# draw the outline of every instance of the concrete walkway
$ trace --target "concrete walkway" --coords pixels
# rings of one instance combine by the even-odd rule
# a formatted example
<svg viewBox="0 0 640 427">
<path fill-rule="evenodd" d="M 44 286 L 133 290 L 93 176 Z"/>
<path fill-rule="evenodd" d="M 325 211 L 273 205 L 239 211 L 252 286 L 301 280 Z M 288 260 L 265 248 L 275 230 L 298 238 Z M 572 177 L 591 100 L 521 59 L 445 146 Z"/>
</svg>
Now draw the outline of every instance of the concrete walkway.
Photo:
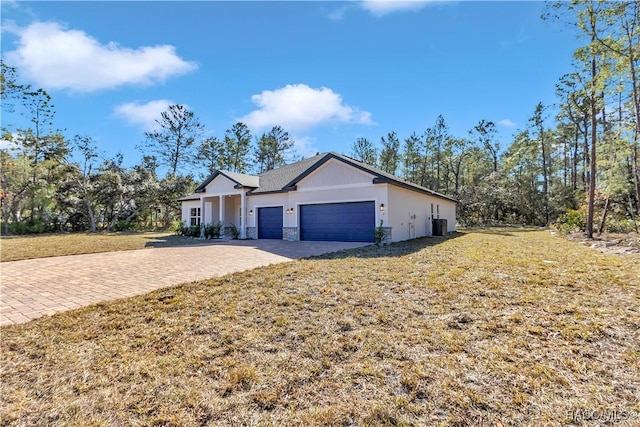
<svg viewBox="0 0 640 427">
<path fill-rule="evenodd" d="M 151 248 L 138 250 L 46 258 L 0 263 L 0 326 L 22 323 L 39 317 L 104 301 L 134 296 L 172 285 L 213 277 L 266 265 L 368 245 L 364 243 L 325 242 L 291 242 L 276 240 L 252 240 L 248 241 L 224 241 L 184 247 Z"/>
</svg>

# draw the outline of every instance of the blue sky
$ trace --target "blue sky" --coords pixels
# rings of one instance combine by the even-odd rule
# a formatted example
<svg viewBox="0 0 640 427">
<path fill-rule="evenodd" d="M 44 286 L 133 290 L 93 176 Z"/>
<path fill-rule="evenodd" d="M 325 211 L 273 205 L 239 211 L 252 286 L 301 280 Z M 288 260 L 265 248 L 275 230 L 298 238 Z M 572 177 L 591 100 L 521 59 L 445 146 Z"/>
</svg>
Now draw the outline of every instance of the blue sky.
<svg viewBox="0 0 640 427">
<path fill-rule="evenodd" d="M 481 119 L 495 121 L 504 146 L 518 129 L 525 128 L 537 102 L 555 103 L 554 86 L 560 76 L 571 71 L 571 56 L 579 42 L 558 24 L 539 19 L 545 5 L 541 2 L 389 2 L 385 1 L 363 2 L 213 2 L 128 2 L 2 2 L 2 57 L 8 64 L 17 66 L 22 80 L 49 91 L 56 109 L 56 124 L 70 139 L 75 133 L 92 137 L 105 158 L 122 152 L 127 166 L 138 163 L 142 155 L 135 147 L 144 140 L 144 134 L 169 104 L 184 104 L 196 114 L 210 135 L 219 137 L 238 120 L 245 121 L 256 135 L 279 123 L 295 137 L 297 154 L 307 156 L 331 150 L 349 154 L 351 145 L 360 136 L 375 142 L 392 130 L 403 140 L 413 132 L 420 134 L 442 113 L 453 135 L 463 137 Z M 3 126 L 19 123 L 20 118 L 3 116 Z"/>
</svg>

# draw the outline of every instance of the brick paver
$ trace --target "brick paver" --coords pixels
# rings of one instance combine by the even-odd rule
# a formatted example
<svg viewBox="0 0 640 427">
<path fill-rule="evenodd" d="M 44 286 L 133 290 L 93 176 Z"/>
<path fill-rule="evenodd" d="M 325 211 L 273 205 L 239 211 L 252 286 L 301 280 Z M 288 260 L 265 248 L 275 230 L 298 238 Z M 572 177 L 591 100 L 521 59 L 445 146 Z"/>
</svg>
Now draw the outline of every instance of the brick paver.
<svg viewBox="0 0 640 427">
<path fill-rule="evenodd" d="M 68 256 L 0 263 L 0 326 L 21 323 L 43 316 L 104 301 L 134 296 L 172 285 L 213 277 L 275 263 L 367 245 L 360 243 L 326 242 L 292 242 L 273 240 L 255 240 L 251 241 L 225 241 L 193 246 L 143 249 L 139 250 Z"/>
</svg>

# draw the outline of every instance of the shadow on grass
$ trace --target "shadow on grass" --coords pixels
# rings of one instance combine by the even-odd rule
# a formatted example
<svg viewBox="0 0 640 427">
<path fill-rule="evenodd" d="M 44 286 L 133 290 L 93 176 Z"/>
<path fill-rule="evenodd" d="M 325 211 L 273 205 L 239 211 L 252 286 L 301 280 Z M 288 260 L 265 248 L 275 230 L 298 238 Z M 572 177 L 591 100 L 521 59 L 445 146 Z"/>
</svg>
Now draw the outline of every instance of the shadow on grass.
<svg viewBox="0 0 640 427">
<path fill-rule="evenodd" d="M 418 252 L 426 248 L 438 245 L 444 242 L 458 238 L 466 234 L 461 232 L 453 232 L 446 236 L 430 237 L 423 237 L 405 241 L 393 243 L 389 245 L 381 246 L 370 245 L 358 248 L 329 253 L 313 257 L 313 259 L 341 259 L 354 257 L 361 258 L 401 257 L 413 253 Z"/>
<path fill-rule="evenodd" d="M 479 227 L 460 227 L 458 231 L 468 233 L 493 234 L 491 235 L 509 236 L 513 237 L 517 234 L 532 232 L 543 231 L 547 229 L 545 227 L 523 226 L 491 226 L 483 227 L 477 226 Z"/>
<path fill-rule="evenodd" d="M 146 238 L 145 248 L 197 247 L 202 246 L 241 246 L 253 248 L 292 259 L 312 258 L 329 259 L 337 259 L 353 257 L 368 258 L 399 257 L 416 252 L 428 247 L 437 245 L 445 241 L 457 238 L 466 234 L 475 233 L 514 237 L 518 234 L 544 230 L 540 227 L 494 226 L 496 227 L 462 227 L 457 231 L 442 237 L 424 237 L 406 241 L 394 243 L 390 245 L 378 247 L 372 244 L 360 243 L 330 242 L 315 242 L 303 241 L 293 242 L 282 240 L 256 240 L 202 239 L 168 234 L 163 236 L 151 235 Z"/>
<path fill-rule="evenodd" d="M 391 257 L 399 257 L 461 236 L 463 233 L 454 232 L 444 237 L 424 237 L 379 247 L 369 243 L 347 242 L 300 241 L 270 240 L 266 239 L 254 240 L 250 239 L 242 240 L 216 239 L 206 240 L 181 236 L 149 237 L 149 241 L 144 246 L 148 248 L 157 248 L 211 246 L 247 247 L 292 259 L 312 258 L 317 259 L 337 259 L 353 257 L 368 258 Z"/>
</svg>

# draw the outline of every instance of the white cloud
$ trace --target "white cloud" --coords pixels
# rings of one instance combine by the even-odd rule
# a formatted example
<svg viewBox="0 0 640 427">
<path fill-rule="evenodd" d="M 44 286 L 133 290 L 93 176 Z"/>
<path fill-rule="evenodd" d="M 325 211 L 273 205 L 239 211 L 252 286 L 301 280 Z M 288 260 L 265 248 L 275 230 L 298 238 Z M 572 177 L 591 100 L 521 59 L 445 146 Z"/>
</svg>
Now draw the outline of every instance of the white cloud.
<svg viewBox="0 0 640 427">
<path fill-rule="evenodd" d="M 147 102 L 143 104 L 134 102 L 122 104 L 114 108 L 114 115 L 125 120 L 130 124 L 142 126 L 146 131 L 152 131 L 158 127 L 156 120 L 161 119 L 161 113 L 167 110 L 169 106 L 176 104 L 169 100 L 162 99 Z"/>
<path fill-rule="evenodd" d="M 505 127 L 517 127 L 517 124 L 511 120 L 509 119 L 503 119 L 499 121 L 498 120 L 498 124 Z"/>
<path fill-rule="evenodd" d="M 252 96 L 252 101 L 260 108 L 237 120 L 244 122 L 253 130 L 259 130 L 278 125 L 283 126 L 285 130 L 294 132 L 306 130 L 322 124 L 335 123 L 356 123 L 369 125 L 373 124 L 370 113 L 344 104 L 341 96 L 330 89 L 325 87 L 317 88 L 312 88 L 304 84 L 295 84 L 271 91 L 267 90 Z"/>
<path fill-rule="evenodd" d="M 293 147 L 296 153 L 303 158 L 307 158 L 315 155 L 320 151 L 314 146 L 315 139 L 309 136 L 292 136 L 292 138 L 295 142 Z"/>
<path fill-rule="evenodd" d="M 133 49 L 120 46 L 114 42 L 103 44 L 82 31 L 66 29 L 56 22 L 36 22 L 24 28 L 13 27 L 8 30 L 20 36 L 16 49 L 5 53 L 6 61 L 19 68 L 22 75 L 47 89 L 68 89 L 85 92 L 113 88 L 127 84 L 151 84 L 163 81 L 169 77 L 186 73 L 196 69 L 198 65 L 181 59 L 175 52 L 175 47 L 168 45 L 144 46 Z"/>
<path fill-rule="evenodd" d="M 361 7 L 367 11 L 379 17 L 392 13 L 397 12 L 415 11 L 423 8 L 429 4 L 438 3 L 438 2 L 431 0 L 365 0 L 361 2 Z"/>
</svg>

